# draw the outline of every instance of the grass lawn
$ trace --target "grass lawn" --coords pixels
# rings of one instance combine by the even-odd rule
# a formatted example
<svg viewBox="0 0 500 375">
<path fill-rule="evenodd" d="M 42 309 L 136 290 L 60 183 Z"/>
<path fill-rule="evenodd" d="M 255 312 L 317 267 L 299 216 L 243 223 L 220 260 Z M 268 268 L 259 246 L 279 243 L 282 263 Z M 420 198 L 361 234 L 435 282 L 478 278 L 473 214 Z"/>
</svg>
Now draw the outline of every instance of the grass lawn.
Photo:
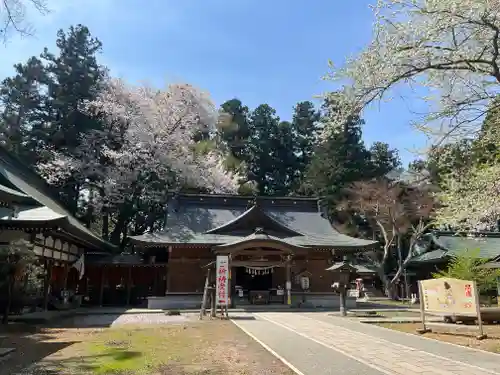
<svg viewBox="0 0 500 375">
<path fill-rule="evenodd" d="M 475 336 L 479 335 L 477 330 L 471 330 L 453 329 L 453 325 L 450 324 L 450 328 L 446 327 L 441 327 L 429 326 L 434 331 L 423 335 L 425 337 L 447 342 L 492 352 L 500 354 L 500 325 L 485 325 L 484 330 L 488 337 L 487 339 L 481 340 L 477 340 Z M 422 327 L 422 323 L 384 323 L 376 325 L 386 328 L 418 335 L 417 330 Z"/>
<path fill-rule="evenodd" d="M 139 375 L 220 375 L 224 374 L 245 375 L 261 374 L 292 375 L 292 371 L 241 331 L 232 323 L 228 321 L 213 320 L 179 325 L 163 325 L 136 327 L 122 326 L 115 328 L 89 329 L 50 329 L 31 335 L 33 343 L 32 347 L 25 347 L 11 358 L 5 360 L 0 369 L 0 375 L 13 375 L 22 367 L 30 363 L 35 363 L 28 374 L 106 374 Z M 36 353 L 37 345 L 40 351 L 45 346 L 53 345 L 59 343 L 58 351 L 46 356 Z"/>
</svg>

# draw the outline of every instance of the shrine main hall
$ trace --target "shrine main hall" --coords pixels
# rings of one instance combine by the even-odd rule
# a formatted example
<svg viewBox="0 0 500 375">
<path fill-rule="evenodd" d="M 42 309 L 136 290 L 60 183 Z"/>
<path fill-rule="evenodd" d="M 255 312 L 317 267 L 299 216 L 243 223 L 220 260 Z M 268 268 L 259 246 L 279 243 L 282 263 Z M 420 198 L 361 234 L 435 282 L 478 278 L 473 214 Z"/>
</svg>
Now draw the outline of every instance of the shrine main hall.
<svg viewBox="0 0 500 375">
<path fill-rule="evenodd" d="M 281 198 L 207 194 L 176 194 L 169 197 L 164 228 L 162 231 L 130 237 L 135 249 L 143 254 L 152 265 L 156 262 L 166 263 L 166 267 L 160 268 L 164 274 L 159 279 L 165 283 L 164 294 L 148 297 L 148 308 L 166 308 L 200 306 L 208 270 L 215 265 L 216 255 L 228 255 L 230 260 L 230 293 L 233 306 L 256 303 L 297 304 L 307 299 L 308 303 L 317 306 L 328 307 L 335 300 L 332 288 L 333 274 L 326 270 L 347 255 L 364 251 L 374 246 L 376 242 L 347 236 L 334 229 L 327 218 L 325 208 L 318 198 L 288 197 Z M 291 289 L 291 302 L 285 298 L 287 288 Z M 305 277 L 309 280 L 306 290 L 301 280 Z"/>
</svg>

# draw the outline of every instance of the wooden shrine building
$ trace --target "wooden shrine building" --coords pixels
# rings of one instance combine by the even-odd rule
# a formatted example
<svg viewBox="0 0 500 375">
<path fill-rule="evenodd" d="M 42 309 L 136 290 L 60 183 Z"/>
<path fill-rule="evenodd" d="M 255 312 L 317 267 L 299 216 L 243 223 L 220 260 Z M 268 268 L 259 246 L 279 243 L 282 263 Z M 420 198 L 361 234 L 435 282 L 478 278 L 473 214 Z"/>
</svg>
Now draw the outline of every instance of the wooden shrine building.
<svg viewBox="0 0 500 375">
<path fill-rule="evenodd" d="M 32 243 L 34 253 L 39 256 L 41 262 L 46 270 L 44 286 L 44 304 L 47 309 L 49 291 L 56 294 L 60 290 L 72 289 L 75 293 L 79 282 L 78 271 L 70 266 L 88 250 L 112 251 L 114 246 L 97 236 L 70 214 L 59 201 L 56 195 L 41 177 L 4 149 L 0 147 L 0 245 L 5 246 L 17 240 L 22 239 Z"/>
<path fill-rule="evenodd" d="M 326 269 L 347 254 L 359 252 L 374 246 L 376 242 L 348 236 L 340 233 L 332 227 L 319 200 L 315 198 L 289 197 L 284 198 L 223 195 L 182 194 L 170 196 L 168 204 L 164 231 L 131 237 L 134 247 L 152 262 L 167 263 L 163 269 L 165 282 L 165 294 L 148 297 L 149 308 L 168 308 L 194 306 L 200 306 L 207 270 L 214 262 L 218 254 L 229 255 L 231 271 L 231 296 L 234 304 L 257 303 L 255 296 L 261 303 L 286 303 L 285 290 L 290 286 L 293 305 L 307 298 L 308 303 L 325 307 L 335 300 L 332 289 L 333 275 Z M 301 279 L 303 275 L 309 278 L 308 290 L 302 290 Z"/>
</svg>

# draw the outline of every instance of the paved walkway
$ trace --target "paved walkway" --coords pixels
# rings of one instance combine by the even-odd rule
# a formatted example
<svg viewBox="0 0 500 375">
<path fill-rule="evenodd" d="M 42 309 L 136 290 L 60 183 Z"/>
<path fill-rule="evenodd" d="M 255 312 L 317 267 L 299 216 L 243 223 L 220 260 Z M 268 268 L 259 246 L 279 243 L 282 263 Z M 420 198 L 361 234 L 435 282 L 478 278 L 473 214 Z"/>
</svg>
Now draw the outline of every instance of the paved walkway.
<svg viewBox="0 0 500 375">
<path fill-rule="evenodd" d="M 331 316 L 321 313 L 256 313 L 252 314 L 239 314 L 233 321 L 244 330 L 292 365 L 300 375 L 379 375 L 383 374 L 390 375 L 500 375 L 500 355 L 493 354 L 456 346 L 416 336 L 393 331 L 343 318 Z"/>
</svg>

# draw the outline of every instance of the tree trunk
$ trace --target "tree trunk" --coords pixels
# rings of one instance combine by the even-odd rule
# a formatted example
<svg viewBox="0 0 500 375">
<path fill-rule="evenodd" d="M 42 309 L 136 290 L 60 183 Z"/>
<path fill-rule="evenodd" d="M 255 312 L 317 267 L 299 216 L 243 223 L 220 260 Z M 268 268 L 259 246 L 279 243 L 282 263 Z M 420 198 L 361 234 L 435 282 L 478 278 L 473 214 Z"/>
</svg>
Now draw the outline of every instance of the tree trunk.
<svg viewBox="0 0 500 375">
<path fill-rule="evenodd" d="M 124 228 L 127 224 L 127 216 L 126 212 L 128 212 L 128 211 L 125 206 L 120 212 L 115 226 L 112 231 L 110 235 L 110 240 L 113 244 L 120 245 L 121 243 L 121 235 L 124 231 Z"/>
<path fill-rule="evenodd" d="M 122 237 L 120 245 L 120 248 L 123 249 L 125 248 L 127 241 L 128 229 L 127 225 L 124 225 L 122 233 Z"/>
<path fill-rule="evenodd" d="M 384 290 L 384 294 L 385 294 L 387 298 L 394 299 L 397 297 L 397 293 L 395 287 L 391 282 L 391 281 L 383 268 L 384 268 L 384 264 L 377 268 L 379 268 L 378 275 L 382 282 Z"/>
<path fill-rule="evenodd" d="M 102 223 L 102 236 L 107 242 L 109 239 L 109 215 L 107 211 L 107 208 L 103 208 Z"/>
</svg>

